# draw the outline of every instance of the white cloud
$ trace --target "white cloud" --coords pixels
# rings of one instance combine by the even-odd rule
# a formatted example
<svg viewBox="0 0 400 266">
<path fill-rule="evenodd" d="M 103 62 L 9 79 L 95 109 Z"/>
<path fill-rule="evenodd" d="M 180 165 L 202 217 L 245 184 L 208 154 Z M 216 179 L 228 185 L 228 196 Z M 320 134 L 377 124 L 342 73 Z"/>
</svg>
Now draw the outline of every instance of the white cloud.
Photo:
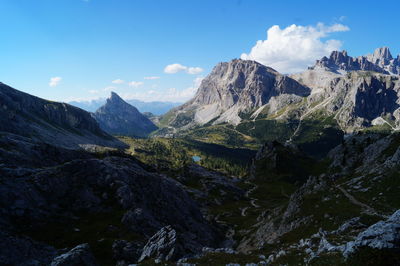
<svg viewBox="0 0 400 266">
<path fill-rule="evenodd" d="M 97 90 L 89 90 L 88 92 L 92 94 L 97 94 L 100 92 Z"/>
<path fill-rule="evenodd" d="M 342 32 L 350 30 L 347 26 L 340 24 L 335 24 L 331 26 L 326 26 L 322 23 L 319 23 L 315 26 L 298 26 L 294 24 L 283 29 L 281 29 L 277 24 L 268 29 L 267 34 L 267 39 L 258 41 L 248 54 L 244 53 L 241 56 L 242 59 L 249 60 L 254 60 L 271 67 L 282 73 L 292 73 L 304 70 L 311 65 L 317 60 L 335 50 L 339 50 L 342 45 L 341 41 L 332 39 L 326 40 L 321 39 L 328 37 L 329 33 L 338 32 Z"/>
<path fill-rule="evenodd" d="M 164 72 L 170 74 L 174 74 L 179 72 L 184 71 L 189 74 L 198 74 L 204 71 L 203 70 L 203 69 L 199 67 L 188 67 L 177 63 L 168 65 L 164 68 Z"/>
<path fill-rule="evenodd" d="M 147 76 L 149 77 L 144 77 L 145 80 L 153 80 L 160 79 L 160 77 L 158 76 Z"/>
<path fill-rule="evenodd" d="M 49 86 L 51 87 L 55 87 L 61 82 L 62 78 L 60 77 L 52 77 L 51 79 L 50 77 Z"/>
<path fill-rule="evenodd" d="M 170 74 L 174 74 L 178 72 L 183 71 L 187 69 L 187 67 L 177 63 L 168 65 L 164 68 L 164 72 Z"/>
<path fill-rule="evenodd" d="M 113 80 L 112 83 L 115 84 L 120 84 L 124 83 L 124 80 L 120 79 L 115 79 L 117 80 Z"/>
<path fill-rule="evenodd" d="M 204 71 L 203 70 L 203 69 L 199 67 L 190 67 L 187 69 L 187 73 L 192 74 L 198 74 Z"/>
<path fill-rule="evenodd" d="M 144 83 L 145 82 L 137 81 L 132 81 L 127 84 L 131 87 L 138 87 L 143 85 Z"/>
</svg>

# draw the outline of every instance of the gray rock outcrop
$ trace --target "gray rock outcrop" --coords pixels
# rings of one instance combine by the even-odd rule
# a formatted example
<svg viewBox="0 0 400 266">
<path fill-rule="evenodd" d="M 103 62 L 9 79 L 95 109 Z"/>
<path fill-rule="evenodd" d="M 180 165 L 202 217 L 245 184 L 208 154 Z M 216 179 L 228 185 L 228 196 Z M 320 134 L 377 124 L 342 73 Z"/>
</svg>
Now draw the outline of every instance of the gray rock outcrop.
<svg viewBox="0 0 400 266">
<path fill-rule="evenodd" d="M 138 262 L 140 262 L 148 258 L 153 258 L 160 261 L 167 261 L 176 259 L 183 256 L 185 253 L 185 244 L 189 244 L 184 241 L 180 241 L 175 230 L 171 226 L 167 226 L 162 228 L 153 236 L 149 239 L 147 243 L 144 247 L 141 255 Z"/>
<path fill-rule="evenodd" d="M 346 244 L 343 253 L 345 257 L 348 257 L 350 254 L 355 252 L 359 248 L 364 247 L 368 247 L 376 249 L 392 249 L 400 247 L 400 210 L 398 210 L 390 216 L 387 220 L 377 222 L 358 235 L 354 241 L 351 241 Z"/>
<path fill-rule="evenodd" d="M 93 255 L 90 250 L 90 249 L 89 245 L 85 243 L 77 246 L 72 249 L 66 253 L 60 255 L 53 259 L 53 260 L 50 265 L 53 266 L 74 266 L 78 265 L 87 266 L 95 266 L 99 265 L 97 264 Z"/>
</svg>

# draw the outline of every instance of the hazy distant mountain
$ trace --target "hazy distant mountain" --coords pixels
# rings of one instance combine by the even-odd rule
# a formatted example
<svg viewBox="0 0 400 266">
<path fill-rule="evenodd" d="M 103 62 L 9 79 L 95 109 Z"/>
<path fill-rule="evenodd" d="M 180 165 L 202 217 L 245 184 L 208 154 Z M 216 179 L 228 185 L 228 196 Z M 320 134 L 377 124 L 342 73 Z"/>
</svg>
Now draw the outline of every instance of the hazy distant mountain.
<svg viewBox="0 0 400 266">
<path fill-rule="evenodd" d="M 171 109 L 182 104 L 183 103 L 169 102 L 161 102 L 157 101 L 151 102 L 144 102 L 139 100 L 133 99 L 128 100 L 124 100 L 128 103 L 136 107 L 141 113 L 148 112 L 157 115 L 161 115 L 167 112 Z M 105 104 L 107 98 L 102 98 L 93 100 L 85 101 L 72 101 L 68 103 L 75 106 L 76 106 L 90 112 L 94 112 L 100 107 Z"/>
<path fill-rule="evenodd" d="M 98 122 L 101 128 L 107 132 L 111 134 L 131 136 L 136 137 L 144 137 L 158 128 L 146 117 L 138 111 L 135 107 L 131 105 L 126 102 L 115 93 L 111 91 L 111 96 L 107 99 L 106 103 L 95 112 L 93 116 Z"/>
</svg>

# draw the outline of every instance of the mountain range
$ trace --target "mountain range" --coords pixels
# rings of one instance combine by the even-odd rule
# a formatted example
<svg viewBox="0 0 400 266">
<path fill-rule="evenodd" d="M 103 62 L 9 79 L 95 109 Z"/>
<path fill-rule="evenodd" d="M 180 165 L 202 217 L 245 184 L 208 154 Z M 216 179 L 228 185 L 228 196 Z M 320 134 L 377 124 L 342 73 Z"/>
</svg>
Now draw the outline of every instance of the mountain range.
<svg viewBox="0 0 400 266">
<path fill-rule="evenodd" d="M 237 59 L 217 65 L 201 84 L 194 98 L 156 119 L 156 125 L 114 92 L 95 112 L 90 113 L 72 105 L 45 100 L 22 92 L 0 83 L 0 265 L 153 265 L 157 264 L 178 265 L 400 265 L 400 105 L 399 57 L 393 58 L 388 48 L 383 47 L 366 56 L 352 58 L 344 51 L 334 51 L 303 72 L 286 76 L 257 62 Z"/>
<path fill-rule="evenodd" d="M 398 58 L 393 58 L 388 48 L 377 48 L 373 54 L 356 58 L 348 56 L 346 52 L 333 51 L 330 56 L 317 60 L 314 66 L 302 72 L 290 75 L 283 75 L 272 69 L 257 62 L 238 59 L 218 64 L 202 82 L 194 98 L 182 105 L 173 109 L 160 118 L 161 129 L 154 135 L 163 136 L 189 136 L 202 141 L 233 145 L 259 145 L 266 141 L 278 140 L 282 142 L 292 142 L 301 146 L 315 156 L 322 156 L 342 141 L 344 134 L 351 134 L 361 131 L 397 131 L 400 127 L 400 84 L 398 72 L 399 63 Z"/>
<path fill-rule="evenodd" d="M 375 125 L 386 124 L 395 130 L 399 125 L 399 110 L 398 100 L 400 95 L 398 70 L 400 69 L 399 56 L 394 60 L 388 48 L 377 48 L 373 54 L 355 58 L 348 56 L 346 51 L 340 52 L 336 51 L 332 52 L 329 58 L 325 57 L 317 61 L 315 65 L 304 72 L 287 76 L 280 74 L 274 70 L 256 62 L 237 59 L 226 63 L 219 63 L 202 82 L 194 98 L 183 105 L 172 110 L 169 114 L 165 115 L 168 125 L 177 128 L 188 128 L 197 125 L 229 123 L 236 126 L 247 120 L 267 119 L 271 117 L 275 120 L 300 120 L 320 111 L 325 117 L 333 116 L 336 121 L 343 131 L 350 132 Z"/>
</svg>

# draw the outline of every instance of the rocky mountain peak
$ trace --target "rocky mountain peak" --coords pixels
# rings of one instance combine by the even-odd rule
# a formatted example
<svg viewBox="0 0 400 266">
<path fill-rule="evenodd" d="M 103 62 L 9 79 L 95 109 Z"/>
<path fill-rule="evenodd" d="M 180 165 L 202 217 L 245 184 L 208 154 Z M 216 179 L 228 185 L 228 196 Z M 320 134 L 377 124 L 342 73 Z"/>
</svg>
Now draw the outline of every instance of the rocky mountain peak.
<svg viewBox="0 0 400 266">
<path fill-rule="evenodd" d="M 104 105 L 97 110 L 93 115 L 96 119 L 102 129 L 111 134 L 134 136 L 135 137 L 142 137 L 146 136 L 151 132 L 158 128 L 146 117 L 137 110 L 137 108 L 131 105 L 126 102 L 115 92 L 111 92 L 111 94 Z"/>
<path fill-rule="evenodd" d="M 125 102 L 117 93 L 112 91 L 110 96 L 109 99 L 108 97 L 106 102 L 108 103 L 115 104 L 129 104 Z"/>
<path fill-rule="evenodd" d="M 247 113 L 268 103 L 271 99 L 282 96 L 286 96 L 290 98 L 297 97 L 303 97 L 309 95 L 310 89 L 304 86 L 287 76 L 281 74 L 272 68 L 266 66 L 254 61 L 248 60 L 235 59 L 229 62 L 223 62 L 216 65 L 212 71 L 202 82 L 194 98 L 180 108 L 175 109 L 176 117 L 169 123 L 173 126 L 177 127 L 188 126 L 196 124 L 205 124 L 214 119 L 216 124 L 226 122 L 233 124 L 238 124 L 241 120 L 239 113 Z"/>
<path fill-rule="evenodd" d="M 330 59 L 336 61 L 334 62 L 342 63 L 346 62 L 346 61 L 349 57 L 346 50 L 342 50 L 344 51 L 333 51 L 330 56 Z"/>
<path fill-rule="evenodd" d="M 389 64 L 390 60 L 394 59 L 393 58 L 388 47 L 381 47 L 376 49 L 375 49 L 374 53 L 367 56 L 367 59 L 371 62 L 378 65 L 385 65 Z"/>
<path fill-rule="evenodd" d="M 108 110 L 112 110 L 116 111 L 118 110 L 122 112 L 122 111 L 126 111 L 131 112 L 140 113 L 137 109 L 137 108 L 131 105 L 126 102 L 115 92 L 111 92 L 110 96 L 107 99 L 105 104 L 96 111 L 96 113 L 98 112 L 102 112 Z"/>
<path fill-rule="evenodd" d="M 109 98 L 111 100 L 122 100 L 120 96 L 115 92 L 111 91 L 111 94 Z"/>
</svg>

